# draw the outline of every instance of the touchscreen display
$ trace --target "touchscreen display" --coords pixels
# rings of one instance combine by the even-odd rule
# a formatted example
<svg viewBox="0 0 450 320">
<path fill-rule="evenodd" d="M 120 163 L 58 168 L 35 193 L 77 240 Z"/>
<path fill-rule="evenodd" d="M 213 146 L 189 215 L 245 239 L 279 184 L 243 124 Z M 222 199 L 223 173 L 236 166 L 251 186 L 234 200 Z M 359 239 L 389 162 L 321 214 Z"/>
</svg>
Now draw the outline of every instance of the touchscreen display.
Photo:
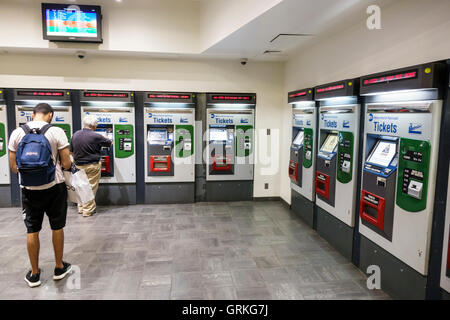
<svg viewBox="0 0 450 320">
<path fill-rule="evenodd" d="M 327 137 L 320 150 L 321 151 L 328 153 L 330 153 L 334 152 L 338 142 L 338 136 L 336 133 L 332 133 L 327 136 Z"/>
<path fill-rule="evenodd" d="M 304 131 L 300 130 L 294 140 L 293 144 L 296 145 L 303 145 L 304 135 Z"/>
<path fill-rule="evenodd" d="M 161 141 L 165 142 L 167 139 L 167 130 L 150 130 L 148 133 L 148 141 L 155 142 L 161 142 Z"/>
<path fill-rule="evenodd" d="M 385 141 L 379 141 L 375 147 L 374 151 L 373 151 L 368 160 L 368 162 L 369 162 L 382 167 L 386 167 L 389 165 L 396 154 L 396 144 L 395 142 Z"/>
<path fill-rule="evenodd" d="M 210 141 L 227 141 L 227 133 L 226 129 L 210 129 Z"/>
</svg>

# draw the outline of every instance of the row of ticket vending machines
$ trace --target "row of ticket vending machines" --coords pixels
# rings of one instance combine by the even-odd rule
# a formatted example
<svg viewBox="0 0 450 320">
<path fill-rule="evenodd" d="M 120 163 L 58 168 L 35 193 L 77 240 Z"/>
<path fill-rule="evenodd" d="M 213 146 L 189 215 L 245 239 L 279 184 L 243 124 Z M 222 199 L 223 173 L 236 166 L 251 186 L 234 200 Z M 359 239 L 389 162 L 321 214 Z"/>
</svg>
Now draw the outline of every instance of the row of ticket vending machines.
<svg viewBox="0 0 450 320">
<path fill-rule="evenodd" d="M 32 120 L 33 107 L 40 102 L 47 102 L 55 109 L 52 124 L 64 130 L 70 142 L 73 132 L 82 128 L 82 119 L 87 115 L 95 115 L 98 120 L 97 132 L 113 141 L 112 147 L 101 149 L 101 161 L 102 165 L 100 185 L 97 195 L 97 203 L 105 205 L 127 205 L 139 203 L 191 203 L 195 201 L 230 201 L 251 200 L 253 196 L 253 136 L 255 117 L 256 94 L 221 93 L 139 92 L 92 90 L 4 89 L 0 91 L 0 206 L 20 205 L 20 188 L 17 177 L 9 172 L 7 145 L 10 133 L 19 126 Z M 206 156 L 203 157 L 203 143 L 206 147 Z"/>
<path fill-rule="evenodd" d="M 446 100 L 449 88 L 447 62 L 437 62 L 365 76 L 288 93 L 288 100 L 292 107 L 292 143 L 290 149 L 289 174 L 291 182 L 291 209 L 348 259 L 360 267 L 365 273 L 370 266 L 380 266 L 381 287 L 395 297 L 420 299 L 433 296 L 433 288 L 449 298 L 450 289 L 450 210 L 442 207 L 446 190 L 437 190 L 444 185 L 448 189 L 446 171 L 449 165 L 448 142 L 444 133 Z M 438 161 L 446 168 L 438 173 Z M 436 256 L 440 264 L 435 266 Z"/>
</svg>

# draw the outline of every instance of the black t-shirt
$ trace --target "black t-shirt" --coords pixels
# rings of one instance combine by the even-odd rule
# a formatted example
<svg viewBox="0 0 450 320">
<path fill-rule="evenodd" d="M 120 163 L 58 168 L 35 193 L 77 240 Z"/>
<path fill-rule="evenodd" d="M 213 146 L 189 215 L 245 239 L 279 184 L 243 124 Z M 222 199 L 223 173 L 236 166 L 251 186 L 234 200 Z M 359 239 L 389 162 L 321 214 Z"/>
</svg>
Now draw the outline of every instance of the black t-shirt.
<svg viewBox="0 0 450 320">
<path fill-rule="evenodd" d="M 73 154 L 74 160 L 76 165 L 84 165 L 94 163 L 98 163 L 100 160 L 100 152 L 102 147 L 111 147 L 112 141 L 97 133 L 92 130 L 85 128 L 76 132 L 75 132 L 72 138 L 70 146 L 70 150 Z"/>
</svg>

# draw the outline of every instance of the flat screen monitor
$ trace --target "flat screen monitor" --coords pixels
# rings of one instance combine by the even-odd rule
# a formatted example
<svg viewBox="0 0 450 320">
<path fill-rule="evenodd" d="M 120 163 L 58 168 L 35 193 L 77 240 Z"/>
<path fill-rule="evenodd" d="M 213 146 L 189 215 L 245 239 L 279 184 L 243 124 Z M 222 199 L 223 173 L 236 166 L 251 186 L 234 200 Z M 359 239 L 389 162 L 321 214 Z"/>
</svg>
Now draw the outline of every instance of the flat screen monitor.
<svg viewBox="0 0 450 320">
<path fill-rule="evenodd" d="M 56 41 L 87 42 L 102 43 L 102 22 L 101 6 L 80 5 L 43 3 L 42 8 L 43 37 L 45 40 Z"/>
<path fill-rule="evenodd" d="M 328 153 L 330 153 L 334 152 L 338 142 L 338 135 L 335 133 L 330 133 L 325 140 L 325 141 L 320 149 L 320 151 Z"/>
<path fill-rule="evenodd" d="M 293 144 L 296 145 L 303 145 L 304 137 L 304 132 L 302 129 L 301 132 L 300 130 L 294 140 Z"/>
<path fill-rule="evenodd" d="M 369 157 L 367 161 L 373 164 L 381 167 L 385 167 L 389 166 L 389 165 L 396 154 L 396 148 L 397 146 L 395 142 L 391 141 L 379 140 L 376 145 Z"/>
<path fill-rule="evenodd" d="M 210 129 L 210 141 L 227 141 L 227 133 L 226 129 Z"/>
<path fill-rule="evenodd" d="M 167 139 L 168 135 L 167 130 L 161 129 L 157 129 L 159 130 L 150 130 L 148 133 L 148 141 L 151 142 L 163 142 L 167 141 Z"/>
</svg>

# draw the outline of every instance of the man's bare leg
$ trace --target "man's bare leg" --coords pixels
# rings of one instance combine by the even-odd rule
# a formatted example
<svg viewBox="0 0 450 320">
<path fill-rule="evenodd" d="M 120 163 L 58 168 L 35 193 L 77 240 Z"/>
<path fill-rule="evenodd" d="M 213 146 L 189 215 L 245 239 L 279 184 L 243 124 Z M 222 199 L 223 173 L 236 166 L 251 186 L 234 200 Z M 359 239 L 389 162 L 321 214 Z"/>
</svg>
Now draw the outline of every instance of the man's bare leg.
<svg viewBox="0 0 450 320">
<path fill-rule="evenodd" d="M 63 263 L 62 263 L 64 247 L 64 232 L 63 228 L 58 230 L 53 230 L 52 233 L 52 239 L 54 250 L 56 266 L 56 268 L 63 268 Z"/>
<path fill-rule="evenodd" d="M 28 233 L 27 236 L 27 248 L 30 261 L 32 269 L 32 274 L 36 274 L 39 273 L 39 253 L 40 249 L 39 232 L 34 232 L 36 233 Z"/>
</svg>

